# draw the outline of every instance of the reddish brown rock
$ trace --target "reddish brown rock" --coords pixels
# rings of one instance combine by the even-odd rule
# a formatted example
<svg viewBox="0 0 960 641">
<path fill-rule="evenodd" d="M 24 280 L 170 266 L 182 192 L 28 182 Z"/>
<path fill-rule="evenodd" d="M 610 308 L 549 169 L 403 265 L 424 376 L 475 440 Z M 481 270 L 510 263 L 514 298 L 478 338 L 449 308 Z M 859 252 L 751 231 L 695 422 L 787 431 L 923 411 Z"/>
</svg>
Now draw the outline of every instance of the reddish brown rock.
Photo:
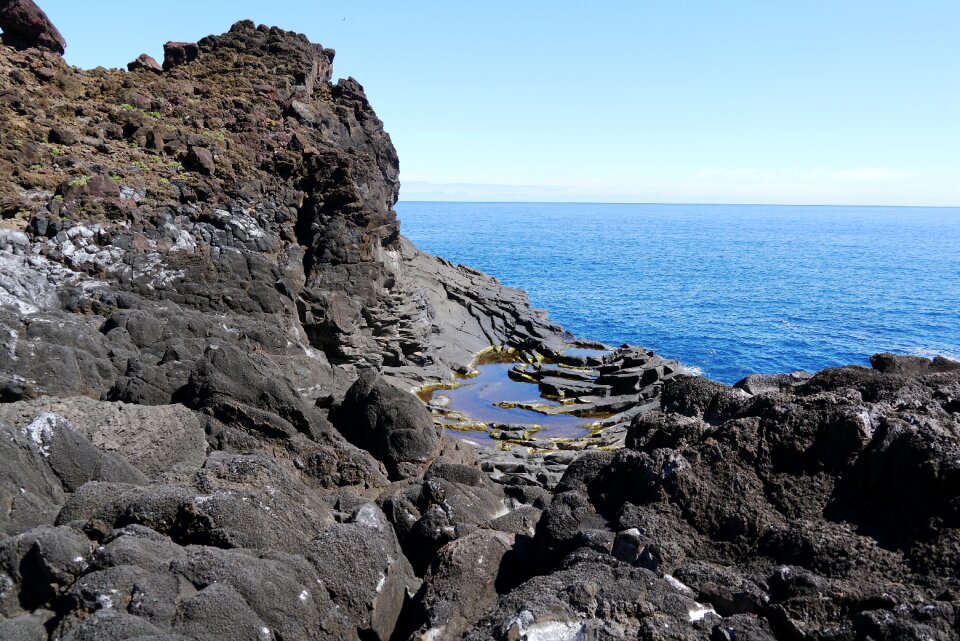
<svg viewBox="0 0 960 641">
<path fill-rule="evenodd" d="M 184 161 L 184 166 L 188 169 L 196 171 L 205 175 L 212 175 L 215 170 L 215 164 L 212 153 L 208 148 L 193 146 Z"/>
<path fill-rule="evenodd" d="M 0 0 L 0 28 L 3 32 L 2 39 L 4 43 L 19 49 L 23 49 L 35 47 L 47 49 L 63 55 L 66 45 L 66 41 L 44 12 L 31 0 Z"/>
<path fill-rule="evenodd" d="M 128 63 L 127 66 L 128 71 L 133 71 L 143 69 L 159 73 L 163 71 L 163 67 L 152 57 L 144 53 L 139 56 L 134 60 Z"/>
<path fill-rule="evenodd" d="M 200 50 L 197 43 L 183 42 L 175 42 L 171 41 L 164 44 L 164 58 L 163 69 L 168 70 L 174 67 L 189 63 L 200 57 Z"/>
</svg>

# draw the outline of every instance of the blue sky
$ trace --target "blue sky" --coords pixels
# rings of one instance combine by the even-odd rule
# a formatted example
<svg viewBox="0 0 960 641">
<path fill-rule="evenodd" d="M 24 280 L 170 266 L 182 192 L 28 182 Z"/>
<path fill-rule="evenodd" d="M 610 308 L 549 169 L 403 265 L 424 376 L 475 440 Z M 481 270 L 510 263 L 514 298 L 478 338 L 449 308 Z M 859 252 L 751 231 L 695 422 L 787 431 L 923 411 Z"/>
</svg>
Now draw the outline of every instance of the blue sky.
<svg viewBox="0 0 960 641">
<path fill-rule="evenodd" d="M 201 0 L 138 4 L 116 1 L 39 0 L 68 40 L 66 60 L 81 67 L 122 66 L 144 50 L 161 60 L 164 40 L 189 40 L 224 31 L 242 17 L 306 33 L 312 40 L 337 49 L 334 77 L 354 76 L 362 83 L 399 150 L 403 200 L 465 200 L 937 205 L 960 205 L 960 3 L 956 0 L 777 0 L 636 0 L 632 2 L 442 2 L 438 1 L 268 2 Z"/>
</svg>

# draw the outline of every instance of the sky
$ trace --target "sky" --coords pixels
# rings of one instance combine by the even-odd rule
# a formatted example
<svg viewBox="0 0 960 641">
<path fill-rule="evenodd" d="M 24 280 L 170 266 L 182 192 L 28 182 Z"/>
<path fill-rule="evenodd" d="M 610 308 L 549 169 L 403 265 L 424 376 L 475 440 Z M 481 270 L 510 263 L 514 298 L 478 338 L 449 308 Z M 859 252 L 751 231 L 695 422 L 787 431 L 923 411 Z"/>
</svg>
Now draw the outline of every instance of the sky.
<svg viewBox="0 0 960 641">
<path fill-rule="evenodd" d="M 305 33 L 312 40 L 337 49 L 334 78 L 353 76 L 361 82 L 397 148 L 401 163 L 401 200 L 542 201 L 911 205 L 960 206 L 960 3 L 956 0 L 652 0 L 577 2 L 557 1 L 330 1 L 168 0 L 159 4 L 113 1 L 37 0 L 68 40 L 66 61 L 81 67 L 121 67 L 144 51 L 162 61 L 162 43 L 168 40 L 196 40 L 244 18 Z"/>
</svg>

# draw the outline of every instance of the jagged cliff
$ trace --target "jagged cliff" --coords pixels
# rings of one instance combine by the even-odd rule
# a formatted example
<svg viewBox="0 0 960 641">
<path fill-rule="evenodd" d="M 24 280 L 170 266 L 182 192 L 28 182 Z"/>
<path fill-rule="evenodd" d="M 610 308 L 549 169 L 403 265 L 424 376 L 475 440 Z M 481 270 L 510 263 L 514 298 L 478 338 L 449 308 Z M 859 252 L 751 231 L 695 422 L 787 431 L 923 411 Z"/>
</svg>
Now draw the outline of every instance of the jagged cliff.
<svg viewBox="0 0 960 641">
<path fill-rule="evenodd" d="M 42 281 L 49 273 L 76 283 L 65 317 L 78 339 L 61 344 L 62 358 L 91 362 L 96 376 L 71 383 L 68 372 L 46 378 L 24 370 L 21 383 L 46 393 L 85 391 L 118 400 L 168 402 L 190 368 L 140 361 L 137 372 L 125 372 L 129 358 L 147 349 L 159 360 L 171 344 L 197 333 L 184 325 L 222 318 L 204 331 L 259 350 L 267 358 L 304 361 L 295 368 L 316 371 L 316 378 L 300 376 L 306 387 L 350 382 L 353 364 L 380 366 L 412 380 L 436 379 L 490 344 L 528 337 L 549 338 L 559 330 L 529 310 L 523 295 L 477 273 L 422 254 L 401 237 L 393 206 L 399 190 L 397 154 L 356 80 L 330 82 L 333 53 L 295 34 L 239 22 L 229 33 L 200 41 L 197 59 L 162 73 L 73 70 L 54 54 L 4 52 L 3 64 L 2 198 L 6 245 L 31 267 L 19 273 L 22 305 L 60 314 Z M 91 315 L 118 327 L 147 323 L 145 338 L 115 346 Z M 116 351 L 109 363 L 77 344 L 84 335 L 103 352 Z M 8 329 L 23 336 L 24 326 Z"/>
<path fill-rule="evenodd" d="M 61 60 L 62 38 L 30 0 L 0 3 L 0 316 L 0 639 L 511 639 L 955 639 L 960 621 L 960 363 L 879 355 L 873 369 L 842 368 L 809 375 L 750 377 L 733 388 L 686 375 L 679 365 L 628 347 L 601 357 L 560 359 L 563 331 L 529 306 L 525 296 L 474 270 L 421 253 L 402 237 L 394 209 L 399 187 L 397 153 L 356 80 L 331 81 L 334 53 L 297 34 L 244 22 L 198 43 L 168 43 L 163 66 L 143 55 L 127 71 L 71 68 Z M 550 368 L 535 362 L 518 373 L 561 397 L 587 397 L 611 414 L 609 436 L 567 444 L 574 451 L 546 450 L 546 441 L 483 454 L 443 434 L 409 388 L 447 380 L 491 344 L 558 358 Z"/>
</svg>

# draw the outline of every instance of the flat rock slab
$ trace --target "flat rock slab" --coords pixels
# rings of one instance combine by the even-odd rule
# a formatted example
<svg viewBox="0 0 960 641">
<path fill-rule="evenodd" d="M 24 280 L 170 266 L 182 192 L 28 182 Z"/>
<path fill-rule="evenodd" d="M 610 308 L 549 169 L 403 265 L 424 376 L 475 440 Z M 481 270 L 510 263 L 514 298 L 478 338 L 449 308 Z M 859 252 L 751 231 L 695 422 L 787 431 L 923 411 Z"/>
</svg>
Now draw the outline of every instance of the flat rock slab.
<svg viewBox="0 0 960 641">
<path fill-rule="evenodd" d="M 31 423 L 37 415 L 43 412 L 62 417 L 100 449 L 121 454 L 132 465 L 153 480 L 187 480 L 202 466 L 208 452 L 203 428 L 197 415 L 182 405 L 147 406 L 113 402 L 98 401 L 87 397 L 75 397 L 66 399 L 43 397 L 35 400 L 4 404 L 0 404 L 0 419 L 20 428 Z"/>
</svg>

